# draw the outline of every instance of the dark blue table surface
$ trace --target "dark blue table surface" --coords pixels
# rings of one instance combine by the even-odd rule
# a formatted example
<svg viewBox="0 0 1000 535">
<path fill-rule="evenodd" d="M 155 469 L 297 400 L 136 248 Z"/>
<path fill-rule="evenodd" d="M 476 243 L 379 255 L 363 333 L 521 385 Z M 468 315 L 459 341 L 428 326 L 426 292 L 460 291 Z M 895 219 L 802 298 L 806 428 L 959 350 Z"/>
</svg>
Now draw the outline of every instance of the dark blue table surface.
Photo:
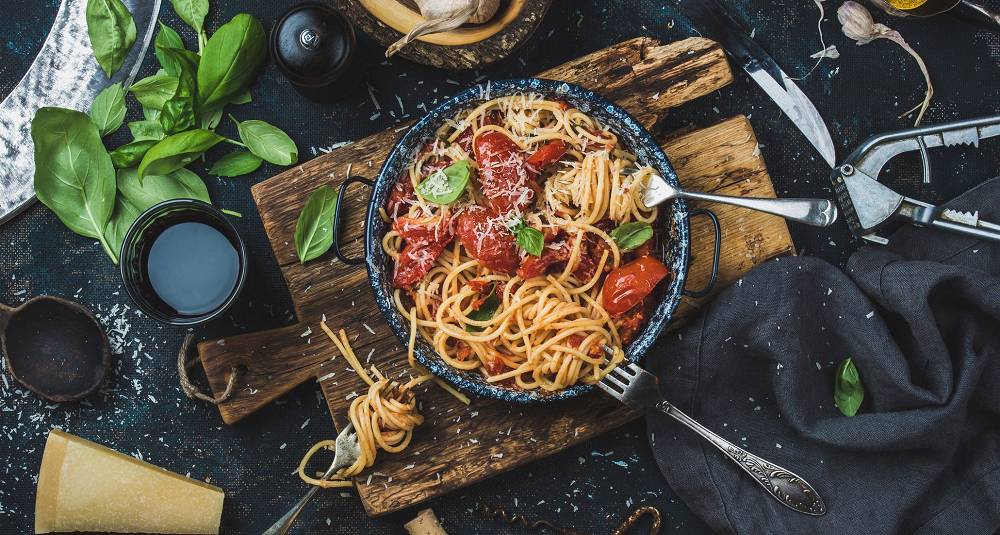
<svg viewBox="0 0 1000 535">
<path fill-rule="evenodd" d="M 17 304 L 38 293 L 68 297 L 91 307 L 106 325 L 116 350 L 112 375 L 99 393 L 85 402 L 59 405 L 45 402 L 19 387 L 5 372 L 0 380 L 0 495 L 0 534 L 31 533 L 36 475 L 47 431 L 57 426 L 180 473 L 211 481 L 227 490 L 223 533 L 259 533 L 306 489 L 292 472 L 306 448 L 334 433 L 319 387 L 309 383 L 237 426 L 224 426 L 215 408 L 186 399 L 178 387 L 174 358 L 186 329 L 162 326 L 138 314 L 124 294 L 117 270 L 94 242 L 71 233 L 45 208 L 37 204 L 0 228 L 0 303 Z M 418 116 L 420 109 L 481 79 L 527 75 L 628 38 L 646 35 L 669 41 L 697 34 L 671 6 L 659 0 L 557 1 L 532 40 L 509 59 L 478 71 L 446 72 L 398 60 L 384 61 L 380 47 L 363 36 L 361 62 L 384 112 L 373 120 L 374 105 L 364 90 L 336 104 L 314 104 L 296 95 L 271 64 L 253 87 L 254 102 L 235 111 L 239 118 L 264 118 L 291 133 L 306 160 L 338 142 L 357 139 Z M 640 423 L 635 423 L 551 457 L 430 503 L 452 533 L 506 533 L 511 530 L 472 511 L 479 499 L 589 532 L 606 533 L 632 508 L 643 503 L 660 507 L 670 533 L 703 533 L 707 529 L 670 490 L 654 464 Z M 896 115 L 923 99 L 923 79 L 906 53 L 884 40 L 858 48 L 841 35 L 834 11 L 841 1 L 825 2 L 828 13 L 822 25 L 828 43 L 837 44 L 842 58 L 827 61 L 800 84 L 826 119 L 841 157 L 870 135 L 911 125 Z M 938 92 L 925 124 L 1000 112 L 1000 38 L 947 16 L 925 21 L 890 19 L 876 12 L 876 18 L 898 29 L 926 60 Z M 780 196 L 829 196 L 828 168 L 776 107 L 740 71 L 733 85 L 670 113 L 670 127 L 706 126 L 737 113 L 749 115 Z M 249 186 L 280 171 L 268 164 L 248 178 L 212 178 L 196 165 L 217 205 L 245 215 L 235 223 L 248 242 L 253 276 L 242 304 L 222 319 L 193 331 L 201 339 L 291 324 L 294 320 L 289 298 L 249 192 Z M 803 76 L 814 63 L 808 56 L 821 49 L 816 28 L 818 12 L 813 2 L 784 0 L 728 0 L 735 15 L 755 28 L 756 38 L 792 76 Z M 1000 140 L 978 149 L 960 148 L 934 154 L 935 180 L 930 187 L 919 183 L 916 159 L 891 165 L 889 180 L 899 190 L 927 201 L 941 201 L 1000 172 Z M 58 0 L 6 0 L 0 27 L 0 97 L 10 91 L 30 65 L 53 20 Z M 403 533 L 402 526 L 415 510 L 370 520 L 353 492 L 323 491 L 301 520 L 301 533 Z M 841 222 L 829 229 L 791 228 L 799 251 L 841 264 L 858 245 Z M 215 0 L 208 23 L 212 30 L 241 10 L 249 11 L 270 27 L 293 0 L 244 2 Z M 786 467 L 806 464 L 793 450 L 765 451 Z M 181 30 L 191 47 L 192 37 L 164 3 L 163 20 Z M 746 437 L 747 446 L 765 448 L 768 437 Z M 150 54 L 144 69 L 149 74 L 156 69 Z"/>
</svg>

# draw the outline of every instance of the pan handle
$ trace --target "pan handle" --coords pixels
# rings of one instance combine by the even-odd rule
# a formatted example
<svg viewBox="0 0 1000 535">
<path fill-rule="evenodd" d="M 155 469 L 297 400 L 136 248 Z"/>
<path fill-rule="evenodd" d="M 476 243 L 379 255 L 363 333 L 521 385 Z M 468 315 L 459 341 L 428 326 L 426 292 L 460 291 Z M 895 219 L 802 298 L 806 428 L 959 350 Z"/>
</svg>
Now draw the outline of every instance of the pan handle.
<svg viewBox="0 0 1000 535">
<path fill-rule="evenodd" d="M 721 243 L 722 239 L 721 232 L 721 226 L 715 213 L 708 209 L 696 209 L 690 211 L 688 215 L 689 219 L 701 215 L 708 217 L 713 224 L 715 237 L 714 244 L 714 254 L 711 277 L 709 281 L 703 289 L 696 291 L 683 290 L 682 294 L 688 297 L 698 298 L 707 296 L 713 290 L 718 278 L 721 250 Z"/>
<path fill-rule="evenodd" d="M 370 188 L 374 188 L 374 182 L 364 177 L 358 176 L 350 176 L 340 186 L 336 202 L 334 219 L 333 220 L 333 239 L 332 248 L 335 256 L 342 262 L 349 265 L 359 265 L 365 263 L 365 258 L 352 258 L 345 255 L 341 250 L 340 246 L 342 207 L 347 188 L 352 184 L 356 182 L 362 183 Z"/>
</svg>

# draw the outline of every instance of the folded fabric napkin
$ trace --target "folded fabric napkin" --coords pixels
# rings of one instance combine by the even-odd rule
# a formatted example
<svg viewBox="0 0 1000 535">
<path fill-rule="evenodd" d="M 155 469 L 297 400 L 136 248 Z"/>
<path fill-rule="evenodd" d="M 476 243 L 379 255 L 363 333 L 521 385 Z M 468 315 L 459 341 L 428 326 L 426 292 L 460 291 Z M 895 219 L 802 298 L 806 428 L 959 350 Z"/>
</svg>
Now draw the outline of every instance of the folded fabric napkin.
<svg viewBox="0 0 1000 535">
<path fill-rule="evenodd" d="M 990 534 L 1000 528 L 1000 245 L 953 234 L 906 226 L 893 235 L 889 246 L 865 246 L 850 258 L 846 272 L 813 257 L 784 257 L 759 266 L 722 293 L 692 322 L 663 338 L 644 364 L 660 378 L 662 392 L 679 408 L 729 440 L 806 478 L 824 499 L 829 512 L 822 517 L 810 517 L 785 508 L 717 450 L 662 413 L 647 412 L 649 440 L 660 469 L 672 489 L 716 531 L 734 533 L 933 533 Z M 832 401 L 836 366 L 847 357 L 853 358 L 864 386 L 865 400 L 856 417 L 843 416 Z M 984 221 L 1000 221 L 1000 179 L 993 179 L 949 203 L 948 207 L 979 211 Z"/>
</svg>

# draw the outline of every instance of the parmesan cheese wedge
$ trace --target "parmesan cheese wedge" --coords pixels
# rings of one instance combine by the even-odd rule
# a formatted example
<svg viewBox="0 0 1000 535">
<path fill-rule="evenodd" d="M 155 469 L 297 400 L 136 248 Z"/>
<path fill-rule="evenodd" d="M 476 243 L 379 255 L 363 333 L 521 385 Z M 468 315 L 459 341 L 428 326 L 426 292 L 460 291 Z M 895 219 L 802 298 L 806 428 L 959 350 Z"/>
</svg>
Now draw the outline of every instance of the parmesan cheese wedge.
<svg viewBox="0 0 1000 535">
<path fill-rule="evenodd" d="M 120 533 L 195 534 L 218 534 L 224 498 L 222 489 L 168 471 L 54 428 L 49 433 L 39 473 L 36 496 L 35 533 L 87 531 Z"/>
</svg>

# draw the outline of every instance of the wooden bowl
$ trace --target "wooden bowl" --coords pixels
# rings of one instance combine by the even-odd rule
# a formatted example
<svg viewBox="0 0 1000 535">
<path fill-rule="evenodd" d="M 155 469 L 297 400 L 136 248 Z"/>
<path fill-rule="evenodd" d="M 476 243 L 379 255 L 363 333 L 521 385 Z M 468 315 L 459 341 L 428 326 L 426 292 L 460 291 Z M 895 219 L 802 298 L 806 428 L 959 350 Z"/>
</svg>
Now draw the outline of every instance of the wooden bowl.
<svg viewBox="0 0 1000 535">
<path fill-rule="evenodd" d="M 492 19 L 482 24 L 467 24 L 452 31 L 422 36 L 399 51 L 397 55 L 415 62 L 436 67 L 454 69 L 473 69 L 504 59 L 530 38 L 554 0 L 501 0 L 500 7 Z M 391 45 L 423 20 L 412 0 L 332 0 L 335 7 L 358 28 L 384 47 Z"/>
<path fill-rule="evenodd" d="M 459 28 L 450 31 L 418 37 L 417 40 L 437 45 L 451 46 L 466 45 L 483 41 L 495 35 L 519 18 L 525 6 L 525 0 L 504 0 L 496 13 L 487 23 L 477 24 L 466 24 Z M 417 25 L 427 20 L 421 16 L 415 3 L 411 0 L 358 0 L 358 2 L 374 16 L 404 36 Z"/>
</svg>

